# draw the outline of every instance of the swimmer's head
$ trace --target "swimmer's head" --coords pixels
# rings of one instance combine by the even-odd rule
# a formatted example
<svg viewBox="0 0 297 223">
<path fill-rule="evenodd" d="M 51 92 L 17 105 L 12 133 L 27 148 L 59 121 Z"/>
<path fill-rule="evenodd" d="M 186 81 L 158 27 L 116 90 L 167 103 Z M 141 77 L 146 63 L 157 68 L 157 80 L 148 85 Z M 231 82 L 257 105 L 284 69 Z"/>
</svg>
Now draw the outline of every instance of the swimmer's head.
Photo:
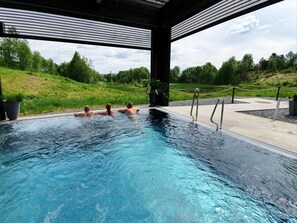
<svg viewBox="0 0 297 223">
<path fill-rule="evenodd" d="M 85 112 L 89 112 L 90 111 L 90 107 L 89 106 L 85 106 L 84 109 Z"/>
<path fill-rule="evenodd" d="M 127 107 L 128 109 L 133 107 L 133 106 L 131 102 L 130 101 L 127 105 Z"/>
</svg>

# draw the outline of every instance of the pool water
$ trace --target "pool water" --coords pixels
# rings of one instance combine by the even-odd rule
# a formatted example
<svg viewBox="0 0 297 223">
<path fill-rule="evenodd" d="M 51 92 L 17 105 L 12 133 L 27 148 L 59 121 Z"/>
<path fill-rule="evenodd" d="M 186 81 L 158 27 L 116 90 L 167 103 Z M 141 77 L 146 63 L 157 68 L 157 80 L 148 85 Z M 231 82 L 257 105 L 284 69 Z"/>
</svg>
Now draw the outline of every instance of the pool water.
<svg viewBox="0 0 297 223">
<path fill-rule="evenodd" d="M 130 117 L 119 113 L 113 117 L 97 116 L 86 118 L 65 117 L 24 121 L 0 125 L 0 222 L 164 222 L 297 222 L 297 161 L 234 138 L 221 132 L 191 123 L 183 121 L 154 109 L 142 109 L 139 115 Z"/>
</svg>

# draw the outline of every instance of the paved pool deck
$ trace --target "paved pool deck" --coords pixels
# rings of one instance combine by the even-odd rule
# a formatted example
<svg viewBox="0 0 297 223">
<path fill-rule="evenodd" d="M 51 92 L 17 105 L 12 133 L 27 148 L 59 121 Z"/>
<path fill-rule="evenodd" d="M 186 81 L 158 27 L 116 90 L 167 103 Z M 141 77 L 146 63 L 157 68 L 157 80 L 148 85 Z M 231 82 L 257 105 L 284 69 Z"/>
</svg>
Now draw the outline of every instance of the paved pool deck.
<svg viewBox="0 0 297 223">
<path fill-rule="evenodd" d="M 259 98 L 246 98 L 244 99 L 235 99 L 245 103 L 233 104 L 225 104 L 223 118 L 222 131 L 230 132 L 239 135 L 280 148 L 286 151 L 290 151 L 297 155 L 297 125 L 285 122 L 268 119 L 238 112 L 241 111 L 274 109 L 276 109 L 276 101 Z M 205 124 L 216 130 L 216 126 L 210 122 L 210 117 L 214 109 L 214 105 L 200 105 L 198 111 L 198 118 L 197 123 Z M 190 115 L 191 106 L 172 106 L 168 107 L 159 107 L 162 109 L 170 113 L 176 114 L 191 120 L 193 119 Z M 218 105 L 216 112 L 213 119 L 216 123 L 220 123 L 221 105 Z M 288 108 L 288 101 L 281 101 L 279 108 Z M 194 115 L 197 109 L 194 106 L 193 113 Z"/>
</svg>

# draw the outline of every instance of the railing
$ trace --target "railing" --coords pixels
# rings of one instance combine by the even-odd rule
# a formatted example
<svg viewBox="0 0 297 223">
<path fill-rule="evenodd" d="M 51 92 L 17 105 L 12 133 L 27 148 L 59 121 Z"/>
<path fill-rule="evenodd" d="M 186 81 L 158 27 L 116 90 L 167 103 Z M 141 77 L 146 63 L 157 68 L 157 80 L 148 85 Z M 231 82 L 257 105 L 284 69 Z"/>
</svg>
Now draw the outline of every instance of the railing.
<svg viewBox="0 0 297 223">
<path fill-rule="evenodd" d="M 261 92 L 265 92 L 274 90 L 274 88 L 266 89 L 253 89 L 253 90 L 241 88 L 239 87 L 231 87 L 232 89 L 232 103 L 234 103 L 235 92 L 235 88 L 236 89 L 243 91 Z M 282 87 L 278 86 L 277 85 L 276 101 L 278 101 L 280 92 L 280 88 Z"/>
<path fill-rule="evenodd" d="M 234 103 L 235 93 L 236 91 L 257 92 L 263 92 L 274 91 L 275 89 L 276 88 L 262 89 L 247 89 L 239 87 L 231 87 L 220 91 L 208 93 L 204 93 L 203 96 L 210 96 L 212 95 L 217 96 L 217 94 L 225 92 L 231 90 L 231 101 L 232 105 Z M 280 92 L 280 86 L 277 86 L 276 98 L 276 102 L 278 100 Z"/>
<path fill-rule="evenodd" d="M 197 121 L 198 115 L 199 100 L 199 96 L 200 92 L 199 88 L 196 88 L 194 92 L 192 103 L 190 115 L 192 118 L 194 123 L 194 116 L 192 115 L 193 111 L 193 110 L 195 99 L 197 99 L 196 108 L 196 116 L 195 121 Z"/>
<path fill-rule="evenodd" d="M 212 114 L 210 118 L 210 121 L 214 124 L 216 125 L 216 132 L 219 128 L 219 124 L 218 124 L 213 121 L 213 117 L 215 113 L 217 107 L 220 101 L 221 101 L 222 105 L 221 110 L 220 127 L 221 130 L 222 128 L 223 117 L 224 107 L 224 101 L 221 97 L 220 100 L 219 98 L 215 106 Z"/>
</svg>

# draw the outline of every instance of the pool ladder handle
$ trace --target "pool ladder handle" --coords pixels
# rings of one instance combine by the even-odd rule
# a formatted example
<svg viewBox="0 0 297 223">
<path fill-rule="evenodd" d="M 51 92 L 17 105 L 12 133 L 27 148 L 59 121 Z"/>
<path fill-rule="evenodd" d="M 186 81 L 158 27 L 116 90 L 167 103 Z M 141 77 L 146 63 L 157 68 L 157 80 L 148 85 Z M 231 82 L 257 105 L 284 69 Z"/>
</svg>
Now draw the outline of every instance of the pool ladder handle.
<svg viewBox="0 0 297 223">
<path fill-rule="evenodd" d="M 215 113 L 217 107 L 220 101 L 221 101 L 222 106 L 221 109 L 221 114 L 220 125 L 220 129 L 222 129 L 223 116 L 224 108 L 224 99 L 220 98 L 219 98 L 215 106 L 212 114 L 210 118 L 210 121 L 214 124 L 216 125 L 216 130 L 217 132 L 219 128 L 219 124 L 218 124 L 213 121 L 213 117 Z"/>
<path fill-rule="evenodd" d="M 199 88 L 196 88 L 194 91 L 194 93 L 192 103 L 190 114 L 190 116 L 191 116 L 193 120 L 192 120 L 194 123 L 194 116 L 192 115 L 193 111 L 193 110 L 195 99 L 197 99 L 196 108 L 196 116 L 195 121 L 197 121 L 198 114 L 199 100 L 199 96 L 200 92 Z"/>
</svg>

